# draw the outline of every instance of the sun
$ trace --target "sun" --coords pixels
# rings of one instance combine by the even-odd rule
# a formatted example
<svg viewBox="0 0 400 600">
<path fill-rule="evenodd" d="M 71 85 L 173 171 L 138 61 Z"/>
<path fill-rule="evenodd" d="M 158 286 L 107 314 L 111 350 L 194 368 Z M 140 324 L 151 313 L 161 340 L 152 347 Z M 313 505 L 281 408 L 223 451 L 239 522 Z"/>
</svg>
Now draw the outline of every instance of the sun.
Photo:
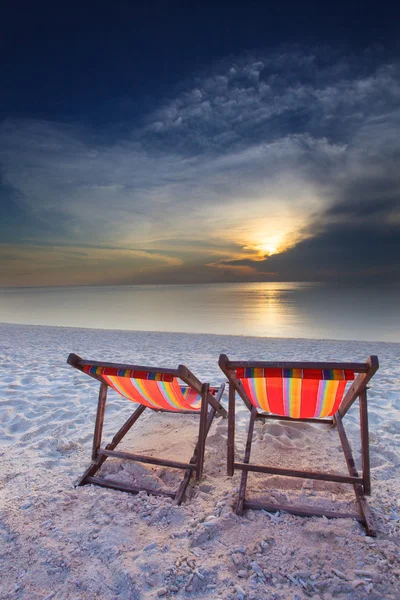
<svg viewBox="0 0 400 600">
<path fill-rule="evenodd" d="M 272 256 L 280 254 L 286 251 L 297 243 L 302 236 L 297 235 L 288 228 L 285 224 L 274 222 L 265 227 L 263 223 L 257 224 L 253 228 L 246 231 L 246 239 L 241 243 L 243 251 L 249 252 L 251 260 L 262 261 L 267 259 Z"/>
<path fill-rule="evenodd" d="M 272 243 L 263 243 L 258 246 L 260 252 L 267 254 L 269 256 L 279 253 L 279 249 L 278 246 Z"/>
<path fill-rule="evenodd" d="M 255 243 L 243 245 L 243 249 L 247 251 L 251 251 L 253 255 L 253 260 L 263 260 L 267 257 L 278 254 L 284 251 L 286 246 L 282 240 L 275 239 L 271 239 L 268 241 L 262 241 Z"/>
</svg>

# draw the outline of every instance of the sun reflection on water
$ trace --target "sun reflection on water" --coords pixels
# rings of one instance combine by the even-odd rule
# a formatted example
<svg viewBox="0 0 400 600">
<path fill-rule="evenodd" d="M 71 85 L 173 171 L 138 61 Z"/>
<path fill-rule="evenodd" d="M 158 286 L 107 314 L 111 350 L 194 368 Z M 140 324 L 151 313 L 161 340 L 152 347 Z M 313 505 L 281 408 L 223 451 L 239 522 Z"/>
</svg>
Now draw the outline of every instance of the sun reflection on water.
<svg viewBox="0 0 400 600">
<path fill-rule="evenodd" d="M 113 286 L 96 287 L 0 289 L 0 321 L 11 323 L 149 331 L 159 331 L 298 338 L 398 341 L 400 334 L 400 323 L 398 319 L 398 307 L 400 299 L 400 287 L 368 289 L 349 288 L 324 284 L 293 282 L 280 283 L 262 282 L 234 284 Z"/>
</svg>

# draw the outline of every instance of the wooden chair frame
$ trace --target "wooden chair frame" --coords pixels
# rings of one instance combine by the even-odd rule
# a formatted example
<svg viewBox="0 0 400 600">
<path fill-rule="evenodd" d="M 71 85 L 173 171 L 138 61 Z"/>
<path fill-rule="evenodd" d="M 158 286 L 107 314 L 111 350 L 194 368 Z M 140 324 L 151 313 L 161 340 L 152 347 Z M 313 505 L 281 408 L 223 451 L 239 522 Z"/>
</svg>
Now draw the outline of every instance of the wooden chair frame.
<svg viewBox="0 0 400 600">
<path fill-rule="evenodd" d="M 192 474 L 195 471 L 197 481 L 201 479 L 203 470 L 206 438 L 216 413 L 226 418 L 227 413 L 220 403 L 226 384 L 221 384 L 215 397 L 209 392 L 209 383 L 202 384 L 184 365 L 179 365 L 178 369 L 170 369 L 111 363 L 84 360 L 75 354 L 70 354 L 67 361 L 72 366 L 99 381 L 100 385 L 92 451 L 92 463 L 77 482 L 75 486 L 82 486 L 86 484 L 94 484 L 104 487 L 131 493 L 138 493 L 143 490 L 148 494 L 171 497 L 178 506 L 182 502 Z M 103 426 L 107 396 L 108 384 L 104 382 L 101 376 L 84 371 L 85 365 L 152 372 L 167 374 L 177 377 L 202 396 L 201 409 L 196 412 L 188 410 L 170 411 L 163 409 L 149 408 L 155 412 L 162 412 L 188 414 L 199 416 L 199 427 L 198 440 L 193 455 L 188 463 L 117 451 L 115 449 L 146 409 L 145 405 L 139 405 L 105 448 L 101 448 Z M 94 476 L 108 457 L 112 457 L 185 470 L 184 476 L 176 492 L 158 491 L 143 487 L 129 486 Z"/>
<path fill-rule="evenodd" d="M 236 513 L 242 515 L 244 509 L 263 509 L 269 511 L 283 511 L 302 516 L 325 516 L 329 518 L 355 518 L 363 524 L 370 536 L 376 535 L 372 518 L 365 496 L 371 493 L 367 399 L 367 384 L 378 369 L 379 365 L 377 356 L 370 356 L 365 363 L 301 362 L 260 362 L 230 361 L 226 355 L 222 354 L 219 359 L 219 366 L 227 377 L 229 386 L 227 472 L 232 477 L 236 469 L 242 471 Z M 235 377 L 236 369 L 245 367 L 254 368 L 335 369 L 346 369 L 359 373 L 344 396 L 338 410 L 333 417 L 328 419 L 316 418 L 294 418 L 260 412 L 253 406 L 240 381 Z M 250 455 L 255 421 L 269 419 L 323 423 L 337 428 L 348 469 L 350 475 L 344 475 L 280 468 L 250 464 Z M 346 513 L 306 507 L 261 502 L 246 499 L 247 478 L 250 471 L 294 477 L 352 484 L 359 508 L 359 513 Z M 345 415 L 357 398 L 359 399 L 362 461 L 362 475 L 357 471 L 348 439 L 346 435 L 342 420 Z M 235 462 L 235 406 L 236 392 L 250 411 L 250 419 L 247 440 L 243 462 Z"/>
</svg>

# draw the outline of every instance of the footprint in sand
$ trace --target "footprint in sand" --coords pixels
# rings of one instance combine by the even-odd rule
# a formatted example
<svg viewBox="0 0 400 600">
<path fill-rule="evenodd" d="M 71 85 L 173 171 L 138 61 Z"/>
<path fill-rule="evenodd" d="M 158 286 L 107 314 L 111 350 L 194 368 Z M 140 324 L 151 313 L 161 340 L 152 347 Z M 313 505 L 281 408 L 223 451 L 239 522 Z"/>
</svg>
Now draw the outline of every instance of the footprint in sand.
<svg viewBox="0 0 400 600">
<path fill-rule="evenodd" d="M 306 438 L 307 436 L 302 429 L 294 426 L 281 424 L 268 424 L 263 430 L 264 435 L 266 434 L 278 437 L 285 437 L 291 440 L 298 440 Z"/>
</svg>

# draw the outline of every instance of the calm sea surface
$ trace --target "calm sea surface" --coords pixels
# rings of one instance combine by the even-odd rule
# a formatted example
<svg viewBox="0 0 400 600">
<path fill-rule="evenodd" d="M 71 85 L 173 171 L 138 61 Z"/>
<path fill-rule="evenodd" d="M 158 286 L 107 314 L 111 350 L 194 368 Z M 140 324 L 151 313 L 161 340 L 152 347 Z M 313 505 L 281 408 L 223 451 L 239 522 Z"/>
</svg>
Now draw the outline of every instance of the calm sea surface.
<svg viewBox="0 0 400 600">
<path fill-rule="evenodd" d="M 0 289 L 0 322 L 131 330 L 171 331 L 176 332 L 229 334 L 253 336 L 384 341 L 400 341 L 400 286 L 343 287 L 309 283 L 242 283 L 234 284 L 113 286 L 93 287 Z"/>
</svg>

